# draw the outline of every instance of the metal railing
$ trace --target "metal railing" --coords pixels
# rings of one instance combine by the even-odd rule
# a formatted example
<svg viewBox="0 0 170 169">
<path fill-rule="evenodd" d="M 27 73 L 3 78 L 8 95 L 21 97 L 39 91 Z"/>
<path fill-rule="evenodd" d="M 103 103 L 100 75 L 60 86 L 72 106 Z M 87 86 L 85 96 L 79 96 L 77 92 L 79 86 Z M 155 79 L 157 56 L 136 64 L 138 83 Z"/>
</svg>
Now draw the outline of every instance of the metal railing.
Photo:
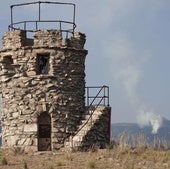
<svg viewBox="0 0 170 169">
<path fill-rule="evenodd" d="M 90 118 L 92 121 L 92 117 L 96 109 L 100 106 L 108 106 L 109 108 L 109 87 L 107 86 L 95 86 L 93 87 L 86 87 L 86 97 L 87 101 L 86 105 L 87 103 L 86 113 L 87 111 L 90 115 L 86 122 L 81 126 L 81 128 L 75 132 L 72 136 L 72 138 L 77 135 L 80 130 L 90 121 Z M 98 90 L 96 94 L 97 95 L 91 95 L 91 90 L 93 90 L 96 89 Z M 96 99 L 100 99 L 97 101 L 96 103 Z M 90 101 L 90 99 L 92 99 L 91 102 Z M 90 102 L 90 104 L 88 103 Z"/>
<path fill-rule="evenodd" d="M 86 105 L 87 107 L 95 105 L 98 105 L 109 106 L 109 87 L 107 86 L 88 86 L 90 87 L 86 87 Z"/>
<path fill-rule="evenodd" d="M 76 29 L 75 18 L 75 8 L 76 8 L 75 4 L 71 3 L 53 2 L 43 1 L 40 1 L 36 2 L 26 3 L 11 5 L 11 23 L 8 27 L 9 30 L 25 30 L 29 32 L 33 32 L 33 31 L 38 29 L 40 28 L 39 24 L 42 23 L 56 23 L 56 27 L 54 28 L 59 28 L 58 29 L 63 32 L 74 33 L 75 27 Z M 41 17 L 41 4 L 45 4 L 62 5 L 69 5 L 73 7 L 73 12 L 72 21 L 58 20 L 43 20 Z M 32 5 L 33 4 L 37 4 L 38 6 L 38 18 L 34 20 L 28 20 L 24 21 L 14 22 L 13 12 L 13 8 L 16 7 L 28 5 Z M 30 29 L 29 30 L 27 26 L 31 23 L 32 28 Z M 69 28 L 64 28 L 65 23 L 68 27 L 69 25 Z"/>
</svg>

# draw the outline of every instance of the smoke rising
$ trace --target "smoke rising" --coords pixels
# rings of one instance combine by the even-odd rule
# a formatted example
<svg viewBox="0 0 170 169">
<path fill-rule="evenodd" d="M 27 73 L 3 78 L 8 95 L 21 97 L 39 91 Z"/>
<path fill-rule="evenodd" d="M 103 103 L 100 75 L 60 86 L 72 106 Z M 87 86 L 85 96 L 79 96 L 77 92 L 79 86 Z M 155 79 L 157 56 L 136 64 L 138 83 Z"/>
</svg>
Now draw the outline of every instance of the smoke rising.
<svg viewBox="0 0 170 169">
<path fill-rule="evenodd" d="M 140 69 L 139 70 L 138 59 L 139 57 L 142 58 L 140 55 L 138 55 L 134 45 L 132 41 L 127 37 L 126 33 L 118 31 L 120 32 L 114 32 L 114 39 L 109 42 L 106 42 L 105 46 L 109 47 L 109 52 L 111 52 L 110 59 L 112 62 L 113 77 L 116 85 L 120 87 L 124 91 L 125 95 L 124 94 L 125 98 L 127 96 L 131 104 L 136 106 L 139 102 L 139 98 L 137 92 L 137 88 L 142 78 L 142 73 Z"/>
<path fill-rule="evenodd" d="M 112 99 L 111 99 L 115 114 L 112 119 L 113 121 L 117 121 L 116 117 L 122 122 L 129 120 L 129 121 L 133 120 L 138 119 L 138 116 L 142 116 L 140 113 L 141 111 L 141 107 L 146 107 L 148 104 L 145 98 L 143 98 L 146 92 L 143 87 L 141 91 L 141 84 L 143 80 L 144 72 L 152 70 L 146 66 L 155 64 L 155 54 L 157 56 L 157 51 L 159 51 L 159 48 L 156 49 L 154 45 L 158 41 L 154 41 L 153 36 L 155 34 L 157 38 L 157 28 L 156 30 L 157 23 L 157 19 L 160 14 L 159 12 L 165 3 L 155 1 L 153 6 L 153 0 L 149 2 L 145 0 L 144 1 L 136 2 L 135 0 L 131 0 L 127 2 L 127 0 L 114 1 L 112 0 L 107 0 L 107 3 L 99 2 L 95 0 L 92 2 L 98 4 L 98 11 L 95 10 L 96 6 L 94 4 L 88 7 L 92 9 L 87 13 L 84 7 L 88 5 L 88 1 L 84 1 L 82 7 L 81 11 L 84 11 L 83 17 L 86 19 L 80 21 L 83 26 L 80 25 L 81 31 L 85 27 L 89 32 L 93 32 L 89 25 L 93 25 L 93 30 L 97 31 L 94 33 L 90 33 L 89 41 L 95 40 L 97 45 L 95 50 L 92 50 L 96 56 L 101 56 L 101 67 L 105 73 L 108 72 L 109 77 L 106 77 L 110 86 L 113 91 L 111 94 Z M 149 73 L 144 80 L 144 86 L 147 87 L 145 83 L 148 77 L 153 77 Z M 143 115 L 144 117 L 148 112 L 143 110 Z M 150 120 L 150 125 L 154 123 L 154 120 Z M 153 23 L 155 23 L 155 27 L 153 27 Z M 150 88 L 148 85 L 147 91 Z M 144 19 L 143 16 L 147 16 Z M 153 119 L 153 116 L 149 117 Z M 151 58 L 152 54 L 154 57 Z M 153 20 L 154 18 L 153 22 L 149 22 Z M 89 45 L 90 47 L 94 45 Z M 151 97 L 147 99 L 153 98 Z"/>
<path fill-rule="evenodd" d="M 141 67 L 141 65 L 145 63 L 151 56 L 148 51 L 144 51 L 144 53 L 140 53 L 133 42 L 122 32 L 118 32 L 114 34 L 114 40 L 110 42 L 109 47 L 109 51 L 111 51 L 112 55 L 111 59 L 113 64 L 114 70 L 114 82 L 119 86 L 122 91 L 123 89 L 125 94 L 124 97 L 127 97 L 129 102 L 134 109 L 134 110 L 137 114 L 136 120 L 140 127 L 151 126 L 152 128 L 152 134 L 156 134 L 158 130 L 161 126 L 163 121 L 161 116 L 156 114 L 151 111 L 145 111 L 144 107 L 145 108 L 147 104 L 141 99 L 141 95 L 138 92 L 138 88 L 141 82 L 142 82 L 143 74 Z M 146 58 L 142 61 L 141 58 Z"/>
<path fill-rule="evenodd" d="M 138 115 L 137 120 L 138 123 L 141 128 L 145 127 L 146 126 L 151 126 L 152 128 L 152 133 L 155 134 L 157 133 L 159 128 L 161 127 L 163 122 L 163 118 L 159 115 L 152 113 L 154 112 L 149 112 L 149 111 L 147 112 L 142 112 Z"/>
</svg>

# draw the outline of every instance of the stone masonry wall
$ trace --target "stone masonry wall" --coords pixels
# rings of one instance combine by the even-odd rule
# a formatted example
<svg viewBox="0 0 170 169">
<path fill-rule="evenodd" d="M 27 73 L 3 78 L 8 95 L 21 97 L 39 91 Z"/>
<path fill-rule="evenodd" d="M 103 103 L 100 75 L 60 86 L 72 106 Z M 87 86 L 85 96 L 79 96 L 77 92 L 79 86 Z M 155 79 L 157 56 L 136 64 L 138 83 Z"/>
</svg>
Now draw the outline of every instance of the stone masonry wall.
<svg viewBox="0 0 170 169">
<path fill-rule="evenodd" d="M 95 111 L 92 117 L 92 122 L 95 117 L 93 116 L 97 116 L 96 120 L 93 122 L 90 128 L 90 129 L 83 138 L 80 147 L 77 149 L 82 150 L 87 150 L 96 146 L 98 146 L 100 148 L 106 148 L 106 147 L 110 142 L 110 135 L 109 131 L 110 119 L 110 112 L 109 114 L 111 108 L 109 107 L 105 107 L 99 106 Z"/>
<path fill-rule="evenodd" d="M 31 40 L 26 38 L 26 31 L 16 30 L 5 33 L 3 40 L 3 45 L 0 54 L 0 75 L 2 98 L 2 147 L 8 147 L 17 146 L 22 147 L 26 150 L 30 150 L 37 151 L 38 137 L 38 124 L 37 126 L 38 118 L 41 113 L 46 112 L 51 116 L 51 149 L 56 150 L 63 147 L 64 141 L 73 132 L 75 132 L 82 116 L 85 111 L 85 101 L 84 97 L 85 89 L 85 57 L 88 52 L 84 49 L 85 35 L 80 33 L 75 33 L 71 38 L 67 39 L 62 38 L 61 32 L 57 30 L 39 30 L 34 32 L 34 39 Z M 44 54 L 49 56 L 49 69 L 48 74 L 40 74 L 37 69 L 37 59 L 38 55 L 44 55 Z"/>
<path fill-rule="evenodd" d="M 111 107 L 104 106 L 100 105 L 101 106 L 91 106 L 90 109 L 84 117 L 84 119 L 78 129 L 78 131 L 75 135 L 71 136 L 70 136 L 69 140 L 65 142 L 65 149 L 69 150 L 83 151 L 91 150 L 94 148 L 106 148 L 106 147 L 110 142 L 110 129 L 111 111 Z"/>
</svg>

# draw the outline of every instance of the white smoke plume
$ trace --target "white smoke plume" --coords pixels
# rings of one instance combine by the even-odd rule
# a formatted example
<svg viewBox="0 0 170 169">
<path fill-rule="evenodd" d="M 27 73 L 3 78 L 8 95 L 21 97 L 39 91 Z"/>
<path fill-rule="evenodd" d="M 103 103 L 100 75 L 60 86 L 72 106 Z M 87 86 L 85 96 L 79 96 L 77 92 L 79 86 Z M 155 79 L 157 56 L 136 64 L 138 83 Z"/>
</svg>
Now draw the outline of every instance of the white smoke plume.
<svg viewBox="0 0 170 169">
<path fill-rule="evenodd" d="M 110 50 L 112 54 L 110 59 L 112 60 L 114 69 L 114 80 L 121 88 L 125 93 L 124 97 L 127 97 L 129 102 L 137 113 L 137 123 L 138 123 L 140 127 L 151 126 L 152 128 L 152 134 L 156 134 L 158 130 L 161 126 L 163 121 L 161 116 L 154 113 L 152 113 L 156 111 L 145 111 L 144 106 L 145 108 L 147 104 L 141 98 L 139 93 L 138 92 L 138 88 L 141 82 L 142 82 L 143 74 L 141 67 L 141 65 L 151 57 L 150 53 L 147 53 L 147 51 L 144 51 L 144 53 L 140 53 L 135 47 L 135 46 L 131 40 L 124 33 L 120 32 L 114 34 L 114 40 L 109 42 L 111 43 L 106 45 L 109 47 L 109 52 Z M 140 58 L 145 58 L 144 60 L 140 60 Z"/>
<path fill-rule="evenodd" d="M 113 37 L 115 38 L 111 40 L 106 42 L 105 42 L 104 46 L 107 46 L 107 52 L 109 52 L 108 55 L 110 55 L 110 59 L 112 62 L 112 69 L 114 74 L 113 78 L 116 83 L 121 89 L 125 91 L 125 97 L 128 97 L 130 103 L 136 107 L 136 106 L 139 102 L 139 98 L 137 92 L 137 88 L 142 78 L 142 73 L 140 69 L 139 68 L 139 63 L 138 59 L 140 58 L 144 58 L 142 54 L 139 56 L 132 41 L 126 36 L 126 33 L 122 32 L 116 32 Z"/>
<path fill-rule="evenodd" d="M 159 128 L 161 127 L 163 122 L 163 118 L 159 115 L 155 114 L 151 112 L 142 112 L 142 114 L 141 112 L 137 118 L 137 121 L 140 127 L 142 128 L 146 126 L 151 126 L 152 128 L 152 133 L 155 134 L 157 133 Z"/>
</svg>

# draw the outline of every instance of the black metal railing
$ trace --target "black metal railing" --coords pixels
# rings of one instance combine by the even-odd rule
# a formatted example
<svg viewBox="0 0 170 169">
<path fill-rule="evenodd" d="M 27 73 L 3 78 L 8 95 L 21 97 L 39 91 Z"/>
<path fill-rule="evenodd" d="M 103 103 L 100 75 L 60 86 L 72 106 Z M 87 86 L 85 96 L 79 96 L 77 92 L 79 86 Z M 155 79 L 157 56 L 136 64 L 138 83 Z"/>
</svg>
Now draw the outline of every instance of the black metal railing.
<svg viewBox="0 0 170 169">
<path fill-rule="evenodd" d="M 26 3 L 11 5 L 11 23 L 8 27 L 9 30 L 25 30 L 29 32 L 34 32 L 32 31 L 42 28 L 38 25 L 40 25 L 40 23 L 56 23 L 54 28 L 52 29 L 58 29 L 63 32 L 74 33 L 75 27 L 76 29 L 75 18 L 75 4 L 71 3 L 53 2 L 43 1 L 40 1 L 36 2 Z M 43 20 L 41 17 L 41 4 L 45 4 L 62 5 L 69 5 L 73 7 L 73 10 L 72 21 L 60 20 Z M 33 4 L 37 4 L 38 6 L 38 15 L 37 19 L 33 20 L 28 20 L 24 21 L 14 22 L 13 12 L 13 8 L 16 7 L 28 5 L 32 5 Z M 28 28 L 28 25 L 31 24 L 31 28 Z M 69 28 L 66 28 L 66 24 L 68 26 Z"/>
<path fill-rule="evenodd" d="M 90 115 L 86 122 L 73 134 L 72 133 L 72 137 L 76 136 L 83 127 L 84 129 L 84 127 L 90 120 L 91 119 L 92 121 L 92 117 L 96 109 L 100 106 L 105 106 L 109 107 L 109 87 L 107 86 L 95 86 L 93 87 L 89 86 L 91 87 L 86 87 L 86 97 L 87 101 L 86 106 L 86 113 L 87 111 L 89 115 Z M 98 91 L 97 92 L 96 95 L 91 95 L 92 89 L 94 92 L 94 89 Z M 98 100 L 97 102 L 95 101 Z"/>
<path fill-rule="evenodd" d="M 87 107 L 92 106 L 98 105 L 109 106 L 109 87 L 107 86 L 89 86 L 91 87 L 86 87 L 86 105 Z"/>
</svg>

